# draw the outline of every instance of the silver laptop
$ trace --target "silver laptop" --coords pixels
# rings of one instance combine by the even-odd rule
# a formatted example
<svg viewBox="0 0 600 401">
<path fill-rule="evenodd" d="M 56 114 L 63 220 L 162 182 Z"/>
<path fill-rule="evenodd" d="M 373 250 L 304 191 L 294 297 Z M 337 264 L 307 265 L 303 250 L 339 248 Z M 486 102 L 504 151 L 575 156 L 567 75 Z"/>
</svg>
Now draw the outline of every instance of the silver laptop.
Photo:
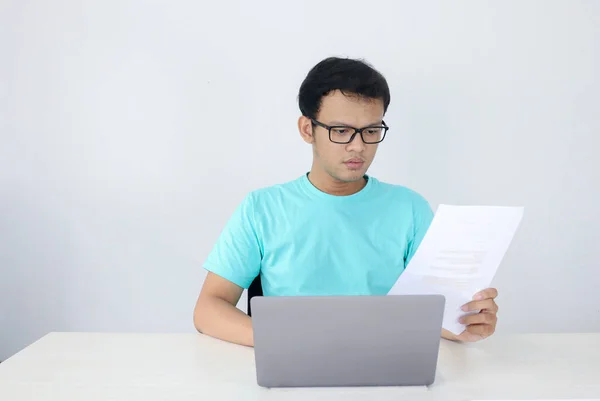
<svg viewBox="0 0 600 401">
<path fill-rule="evenodd" d="M 257 381 L 258 385 L 265 387 L 380 386 L 415 386 L 432 384 L 435 379 L 445 302 L 443 295 L 395 295 L 391 296 L 379 296 L 255 297 L 251 299 Z"/>
</svg>

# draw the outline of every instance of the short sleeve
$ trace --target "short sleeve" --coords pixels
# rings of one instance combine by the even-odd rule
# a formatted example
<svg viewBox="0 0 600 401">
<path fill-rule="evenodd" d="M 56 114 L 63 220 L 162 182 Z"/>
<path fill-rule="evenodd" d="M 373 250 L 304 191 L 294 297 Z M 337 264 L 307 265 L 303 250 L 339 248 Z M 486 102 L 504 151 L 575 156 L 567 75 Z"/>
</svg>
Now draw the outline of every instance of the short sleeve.
<svg viewBox="0 0 600 401">
<path fill-rule="evenodd" d="M 248 288 L 260 271 L 262 255 L 254 219 L 254 206 L 253 197 L 251 192 L 236 209 L 225 226 L 204 264 L 205 269 L 226 279 L 243 288 Z"/>
<path fill-rule="evenodd" d="M 433 219 L 434 214 L 428 202 L 423 198 L 419 197 L 413 204 L 413 230 L 412 237 L 409 241 L 405 259 L 405 267 L 406 267 L 414 255 L 422 241 Z"/>
</svg>

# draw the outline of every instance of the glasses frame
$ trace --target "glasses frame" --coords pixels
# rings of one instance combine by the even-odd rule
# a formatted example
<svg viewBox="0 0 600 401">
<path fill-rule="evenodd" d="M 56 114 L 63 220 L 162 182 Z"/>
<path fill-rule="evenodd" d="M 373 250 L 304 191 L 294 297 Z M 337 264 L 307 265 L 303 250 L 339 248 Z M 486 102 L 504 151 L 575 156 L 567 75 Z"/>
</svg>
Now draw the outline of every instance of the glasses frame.
<svg viewBox="0 0 600 401">
<path fill-rule="evenodd" d="M 374 144 L 381 143 L 385 138 L 389 127 L 382 119 L 382 125 L 373 125 L 361 128 L 356 128 L 351 126 L 339 125 L 335 125 L 331 126 L 323 123 L 315 119 L 310 118 L 314 125 L 319 126 L 328 130 L 329 140 L 334 143 L 339 144 L 348 144 L 352 142 L 357 134 L 360 134 L 363 143 L 368 144 Z M 334 141 L 331 136 L 331 130 L 336 128 L 340 128 L 351 129 L 355 132 L 351 135 L 349 141 L 345 142 Z M 382 136 L 380 140 L 376 142 L 366 141 L 363 135 L 363 131 L 370 128 L 380 128 L 384 130 Z"/>
</svg>

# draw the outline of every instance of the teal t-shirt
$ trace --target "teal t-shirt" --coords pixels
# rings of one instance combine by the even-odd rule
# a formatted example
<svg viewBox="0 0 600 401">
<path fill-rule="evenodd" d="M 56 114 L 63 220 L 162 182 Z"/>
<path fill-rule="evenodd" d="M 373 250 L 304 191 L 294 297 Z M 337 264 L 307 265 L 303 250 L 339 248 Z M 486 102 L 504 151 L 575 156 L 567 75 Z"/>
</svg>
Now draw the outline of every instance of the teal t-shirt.
<svg viewBox="0 0 600 401">
<path fill-rule="evenodd" d="M 244 288 L 248 288 L 255 277 L 260 273 L 264 296 L 316 295 L 385 295 L 403 271 L 420 243 L 433 218 L 433 213 L 427 201 L 417 193 L 403 186 L 384 183 L 368 176 L 367 185 L 360 191 L 350 196 L 337 196 L 324 193 L 312 185 L 306 174 L 292 181 L 250 192 L 237 208 L 221 233 L 204 266 L 208 270 Z"/>
</svg>

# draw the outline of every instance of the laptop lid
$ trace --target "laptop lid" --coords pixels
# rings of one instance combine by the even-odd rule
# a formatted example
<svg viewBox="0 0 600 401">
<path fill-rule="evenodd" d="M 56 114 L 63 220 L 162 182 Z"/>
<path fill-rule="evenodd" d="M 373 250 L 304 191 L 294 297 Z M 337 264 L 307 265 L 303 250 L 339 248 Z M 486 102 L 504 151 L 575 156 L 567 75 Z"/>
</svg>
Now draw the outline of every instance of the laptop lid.
<svg viewBox="0 0 600 401">
<path fill-rule="evenodd" d="M 428 385 L 434 382 L 437 364 L 445 301 L 443 295 L 393 295 L 389 296 L 331 296 L 255 297 L 251 299 L 257 381 L 260 386 L 268 387 L 369 386 Z"/>
</svg>

